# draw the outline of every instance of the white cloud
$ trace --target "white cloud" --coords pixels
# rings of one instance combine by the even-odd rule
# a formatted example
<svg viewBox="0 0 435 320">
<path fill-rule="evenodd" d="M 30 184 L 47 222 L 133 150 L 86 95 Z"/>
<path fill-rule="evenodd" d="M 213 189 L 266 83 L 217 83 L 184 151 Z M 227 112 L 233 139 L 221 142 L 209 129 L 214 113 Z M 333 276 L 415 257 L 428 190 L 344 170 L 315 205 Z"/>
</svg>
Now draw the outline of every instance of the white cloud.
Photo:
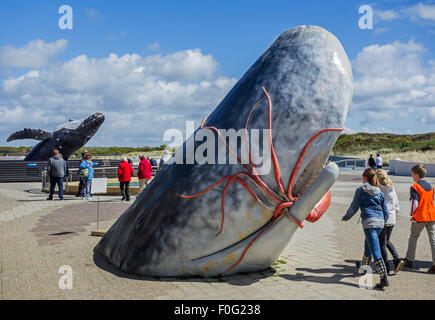
<svg viewBox="0 0 435 320">
<path fill-rule="evenodd" d="M 92 20 L 98 20 L 101 16 L 100 12 L 97 10 L 93 8 L 88 8 L 84 10 L 84 11 L 87 17 Z"/>
<path fill-rule="evenodd" d="M 405 14 L 409 16 L 411 20 L 415 21 L 419 21 L 422 19 L 431 21 L 435 22 L 435 5 L 429 5 L 431 4 L 426 5 L 422 3 L 419 3 L 415 5 L 410 7 L 403 10 Z"/>
<path fill-rule="evenodd" d="M 99 59 L 81 55 L 62 63 L 54 64 L 43 70 L 32 70 L 23 75 L 9 78 L 3 81 L 0 90 L 0 139 L 4 141 L 10 133 L 23 127 L 36 127 L 49 130 L 70 118 L 75 119 L 82 118 L 96 111 L 104 112 L 106 120 L 98 135 L 90 141 L 95 145 L 161 145 L 164 130 L 168 128 L 185 129 L 185 120 L 200 120 L 209 114 L 235 83 L 236 79 L 216 75 L 218 64 L 211 55 L 203 54 L 200 49 L 191 49 L 164 55 L 141 56 L 135 53 L 122 55 L 111 54 L 107 57 Z"/>
<path fill-rule="evenodd" d="M 406 7 L 401 7 L 393 9 L 385 10 L 374 10 L 374 14 L 378 21 L 391 21 L 395 20 L 404 19 L 409 20 L 415 22 L 421 22 L 425 21 L 430 22 L 435 22 L 435 4 L 425 4 L 420 2 L 412 6 Z"/>
<path fill-rule="evenodd" d="M 126 32 L 122 31 L 120 32 L 112 33 L 108 35 L 108 39 L 111 40 L 118 40 L 125 37 L 127 34 Z"/>
<path fill-rule="evenodd" d="M 400 14 L 398 11 L 392 10 L 383 10 L 385 11 L 379 10 L 375 10 L 375 14 L 380 20 L 384 21 L 388 21 L 395 20 L 400 18 Z"/>
<path fill-rule="evenodd" d="M 425 63 L 422 55 L 426 51 L 423 45 L 411 41 L 407 43 L 395 42 L 383 45 L 371 45 L 364 48 L 352 63 L 354 75 L 354 87 L 353 112 L 360 114 L 360 126 L 369 122 L 386 123 L 393 125 L 396 120 L 406 118 L 411 119 L 415 117 L 427 123 L 432 119 L 426 115 L 428 108 L 435 106 L 435 62 L 431 61 Z"/>
<path fill-rule="evenodd" d="M 421 120 L 423 123 L 434 124 L 435 124 L 435 105 L 434 107 L 428 108 L 426 113 L 422 116 Z"/>
<path fill-rule="evenodd" d="M 160 48 L 160 44 L 157 42 L 152 42 L 154 43 L 150 44 L 147 46 L 148 50 L 155 51 L 156 51 Z"/>
<path fill-rule="evenodd" d="M 50 59 L 57 55 L 62 50 L 66 48 L 68 41 L 64 39 L 61 39 L 54 42 L 48 43 L 41 39 L 37 39 L 30 42 L 25 46 L 18 48 L 7 46 L 0 47 L 0 67 L 25 68 L 40 68 L 46 66 L 50 61 Z"/>
</svg>

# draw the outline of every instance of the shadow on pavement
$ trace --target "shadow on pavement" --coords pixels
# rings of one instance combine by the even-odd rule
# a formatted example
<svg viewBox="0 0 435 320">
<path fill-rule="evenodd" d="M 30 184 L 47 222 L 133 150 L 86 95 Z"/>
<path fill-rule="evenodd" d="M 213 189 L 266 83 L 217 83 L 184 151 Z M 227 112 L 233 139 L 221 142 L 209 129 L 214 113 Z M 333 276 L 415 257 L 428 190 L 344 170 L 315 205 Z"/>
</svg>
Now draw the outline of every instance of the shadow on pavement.
<svg viewBox="0 0 435 320">
<path fill-rule="evenodd" d="M 345 261 L 354 263 L 351 265 L 331 265 L 335 268 L 322 268 L 318 269 L 302 268 L 296 268 L 297 271 L 303 271 L 315 274 L 334 274 L 331 276 L 327 276 L 305 275 L 300 273 L 295 275 L 286 274 L 282 274 L 279 276 L 287 280 L 296 281 L 305 281 L 318 283 L 331 284 L 340 284 L 353 287 L 359 288 L 359 285 L 354 283 L 345 282 L 341 281 L 346 278 L 353 278 L 361 276 L 356 272 L 355 263 L 357 261 Z"/>
<path fill-rule="evenodd" d="M 425 261 L 415 260 L 414 263 L 413 268 L 411 268 L 404 266 L 401 272 L 408 272 L 424 274 L 428 274 L 427 270 L 432 266 L 432 261 Z"/>
<path fill-rule="evenodd" d="M 95 265 L 103 270 L 113 274 L 119 277 L 130 279 L 138 280 L 151 281 L 174 282 L 206 282 L 211 283 L 224 282 L 232 285 L 239 286 L 246 286 L 273 275 L 276 271 L 272 268 L 258 272 L 256 272 L 262 275 L 257 279 L 249 277 L 249 273 L 241 273 L 236 275 L 224 277 L 206 277 L 206 278 L 198 276 L 172 277 L 159 277 L 143 276 L 132 274 L 127 273 L 120 270 L 108 262 L 107 259 L 98 253 L 94 252 L 93 257 Z"/>
</svg>

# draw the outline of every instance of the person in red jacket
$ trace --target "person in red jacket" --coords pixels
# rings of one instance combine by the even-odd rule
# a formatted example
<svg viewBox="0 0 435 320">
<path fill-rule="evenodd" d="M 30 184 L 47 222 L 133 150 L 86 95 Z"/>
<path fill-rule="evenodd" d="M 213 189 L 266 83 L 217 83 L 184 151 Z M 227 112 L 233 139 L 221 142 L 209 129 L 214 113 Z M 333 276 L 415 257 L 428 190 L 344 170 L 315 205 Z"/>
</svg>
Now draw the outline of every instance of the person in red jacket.
<svg viewBox="0 0 435 320">
<path fill-rule="evenodd" d="M 120 183 L 120 187 L 122 195 L 122 200 L 130 201 L 130 197 L 129 186 L 131 180 L 131 176 L 134 174 L 134 170 L 131 165 L 127 162 L 127 158 L 123 157 L 121 162 L 118 168 L 118 179 Z"/>
<path fill-rule="evenodd" d="M 140 161 L 138 170 L 139 188 L 139 194 L 144 188 L 146 183 L 147 186 L 151 180 L 151 174 L 152 168 L 150 163 L 142 153 L 140 156 Z"/>
</svg>

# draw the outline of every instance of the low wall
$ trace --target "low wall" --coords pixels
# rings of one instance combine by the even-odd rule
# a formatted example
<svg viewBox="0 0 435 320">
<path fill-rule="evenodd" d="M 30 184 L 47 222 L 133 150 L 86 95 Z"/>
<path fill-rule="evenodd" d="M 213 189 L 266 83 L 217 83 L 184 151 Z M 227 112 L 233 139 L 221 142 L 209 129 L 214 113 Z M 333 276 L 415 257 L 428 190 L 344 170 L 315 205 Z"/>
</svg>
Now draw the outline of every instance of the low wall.
<svg viewBox="0 0 435 320">
<path fill-rule="evenodd" d="M 416 165 L 421 163 L 415 162 L 410 162 L 399 160 L 390 160 L 389 163 L 389 173 L 391 174 L 403 176 L 411 176 L 411 168 Z M 426 170 L 426 176 L 429 177 L 435 177 L 435 164 L 422 163 L 425 166 Z"/>
<path fill-rule="evenodd" d="M 339 168 L 348 168 L 350 167 L 353 168 L 359 168 L 359 167 L 363 168 L 367 167 L 367 160 L 358 158 L 339 156 L 331 156 L 333 155 L 329 156 L 328 161 L 335 162 Z"/>
</svg>

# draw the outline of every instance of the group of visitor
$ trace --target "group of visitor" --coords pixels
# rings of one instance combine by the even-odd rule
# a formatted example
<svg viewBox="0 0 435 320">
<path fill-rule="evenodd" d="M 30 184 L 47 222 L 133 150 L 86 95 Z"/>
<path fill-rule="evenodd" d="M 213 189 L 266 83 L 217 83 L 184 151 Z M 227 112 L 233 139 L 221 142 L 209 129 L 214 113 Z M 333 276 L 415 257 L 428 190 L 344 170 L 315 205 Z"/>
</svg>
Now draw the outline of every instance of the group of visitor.
<svg viewBox="0 0 435 320">
<path fill-rule="evenodd" d="M 373 169 L 375 170 L 378 169 L 382 169 L 383 164 L 383 160 L 379 153 L 378 153 L 375 160 L 375 158 L 373 158 L 373 154 L 370 154 L 370 156 L 368 160 L 368 166 Z"/>
<path fill-rule="evenodd" d="M 53 152 L 53 156 L 49 159 L 48 164 L 47 172 L 50 178 L 50 189 L 49 196 L 46 200 L 53 200 L 53 197 L 56 185 L 58 185 L 59 193 L 59 199 L 63 201 L 64 194 L 64 190 L 63 185 L 64 181 L 69 175 L 69 170 L 67 166 L 67 162 L 63 158 L 59 151 L 56 148 Z M 91 154 L 90 156 L 86 150 L 82 154 L 82 160 L 80 165 L 78 175 L 79 173 L 80 180 L 76 197 L 82 197 L 82 199 L 92 199 L 91 188 L 94 170 L 93 169 L 93 164 L 91 160 Z"/>
<path fill-rule="evenodd" d="M 130 184 L 134 171 L 132 164 L 126 157 L 123 157 L 121 163 L 119 164 L 117 173 L 121 191 L 122 197 L 121 201 L 130 201 Z M 140 161 L 137 174 L 139 182 L 139 193 L 143 191 L 146 185 L 148 185 L 151 180 L 151 175 L 152 167 L 150 161 L 142 153 L 139 157 Z"/>
<path fill-rule="evenodd" d="M 59 151 L 56 148 L 53 152 L 53 156 L 49 159 L 47 171 L 50 178 L 50 190 L 48 200 L 53 200 L 53 197 L 56 185 L 58 185 L 59 193 L 59 199 L 63 201 L 64 193 L 63 183 L 65 179 L 69 174 L 66 161 L 62 157 Z M 86 150 L 82 152 L 82 157 L 78 173 L 80 180 L 76 197 L 82 197 L 83 200 L 91 200 L 93 199 L 91 191 L 92 187 L 92 181 L 94 174 L 93 164 L 91 155 Z M 120 165 L 118 167 L 117 174 L 120 185 L 122 200 L 130 201 L 130 185 L 131 179 L 134 173 L 133 164 L 132 160 L 126 157 L 122 157 Z M 139 182 L 139 194 L 149 184 L 152 178 L 151 174 L 152 170 L 151 162 L 153 159 L 146 158 L 142 153 L 140 156 L 140 161 L 137 174 Z"/>
<path fill-rule="evenodd" d="M 399 212 L 399 202 L 392 182 L 384 170 L 369 168 L 365 169 L 362 175 L 362 181 L 363 185 L 356 190 L 353 200 L 342 220 L 347 221 L 361 209 L 361 219 L 365 237 L 364 253 L 361 261 L 357 261 L 356 265 L 360 273 L 366 273 L 372 259 L 374 260 L 375 268 L 381 280 L 374 288 L 383 289 L 389 285 L 388 276 L 391 271 L 388 260 L 387 249 L 392 253 L 395 274 L 405 266 L 412 268 L 415 256 L 417 241 L 422 230 L 426 228 L 428 234 L 432 252 L 432 266 L 427 272 L 435 274 L 435 221 L 434 188 L 425 180 L 426 170 L 423 164 L 419 164 L 411 168 L 411 174 L 415 183 L 411 186 L 410 193 L 411 207 L 410 214 L 412 222 L 406 257 L 402 260 L 390 239 L 396 221 L 396 217 Z"/>
</svg>

